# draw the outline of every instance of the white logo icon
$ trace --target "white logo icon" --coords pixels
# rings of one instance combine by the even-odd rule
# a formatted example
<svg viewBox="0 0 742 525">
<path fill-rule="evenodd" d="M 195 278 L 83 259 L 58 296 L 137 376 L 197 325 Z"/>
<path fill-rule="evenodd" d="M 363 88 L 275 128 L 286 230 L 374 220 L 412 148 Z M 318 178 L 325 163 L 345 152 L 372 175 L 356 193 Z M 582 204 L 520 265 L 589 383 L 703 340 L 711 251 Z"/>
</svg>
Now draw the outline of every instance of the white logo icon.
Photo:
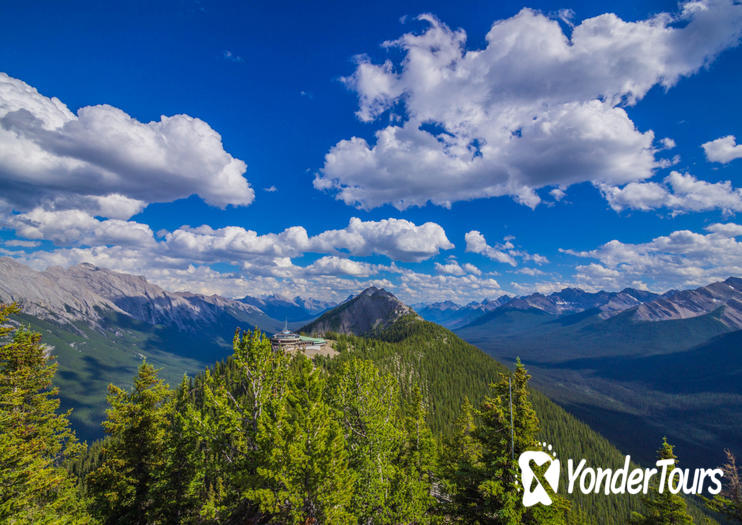
<svg viewBox="0 0 742 525">
<path fill-rule="evenodd" d="M 549 465 L 543 474 L 543 478 L 555 493 L 557 491 L 560 474 L 560 461 L 545 451 L 525 451 L 519 457 L 518 462 L 521 473 L 521 480 L 524 491 L 522 502 L 524 507 L 530 507 L 539 503 L 546 505 L 550 505 L 552 500 L 541 482 L 536 476 L 529 463 L 534 462 L 536 466 L 540 467 L 548 463 Z M 548 444 L 548 449 L 551 450 L 552 446 Z M 544 442 L 542 446 L 547 446 Z"/>
</svg>

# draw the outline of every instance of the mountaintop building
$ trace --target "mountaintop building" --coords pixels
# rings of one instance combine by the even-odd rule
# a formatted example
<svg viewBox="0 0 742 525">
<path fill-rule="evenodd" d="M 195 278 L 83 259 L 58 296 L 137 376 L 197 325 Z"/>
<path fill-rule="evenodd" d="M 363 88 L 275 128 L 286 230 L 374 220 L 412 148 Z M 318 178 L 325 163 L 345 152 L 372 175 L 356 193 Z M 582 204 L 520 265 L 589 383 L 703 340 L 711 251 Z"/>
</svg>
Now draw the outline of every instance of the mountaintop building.
<svg viewBox="0 0 742 525">
<path fill-rule="evenodd" d="M 280 349 L 285 351 L 304 350 L 321 350 L 327 343 L 326 339 L 308 337 L 297 334 L 288 329 L 287 322 L 286 322 L 283 330 L 273 335 L 270 339 L 273 350 Z"/>
</svg>

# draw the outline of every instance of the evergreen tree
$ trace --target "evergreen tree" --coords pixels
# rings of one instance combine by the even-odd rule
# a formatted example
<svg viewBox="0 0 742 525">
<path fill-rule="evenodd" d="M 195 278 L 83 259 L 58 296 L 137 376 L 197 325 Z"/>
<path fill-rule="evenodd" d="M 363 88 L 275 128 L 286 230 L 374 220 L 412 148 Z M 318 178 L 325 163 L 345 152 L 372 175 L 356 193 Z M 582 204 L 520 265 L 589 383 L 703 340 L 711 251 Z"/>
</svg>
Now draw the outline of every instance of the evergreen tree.
<svg viewBox="0 0 742 525">
<path fill-rule="evenodd" d="M 72 458 L 64 464 L 67 470 L 74 476 L 82 494 L 87 496 L 88 492 L 87 481 L 88 474 L 97 468 L 102 462 L 102 452 L 104 439 L 99 439 L 87 445 L 79 456 Z"/>
<path fill-rule="evenodd" d="M 661 493 L 660 488 L 656 482 L 649 493 L 643 499 L 646 509 L 645 515 L 636 512 L 631 515 L 631 523 L 635 525 L 684 525 L 693 523 L 692 517 L 688 514 L 686 501 L 678 494 L 672 494 L 666 485 Z M 657 460 L 672 459 L 677 466 L 677 458 L 674 453 L 672 444 L 671 446 L 664 437 L 661 447 L 657 452 Z M 673 469 L 668 468 L 668 473 Z"/>
<path fill-rule="evenodd" d="M 512 525 L 524 523 L 533 524 L 555 524 L 566 523 L 570 506 L 566 500 L 551 492 L 553 503 L 548 507 L 538 506 L 527 509 L 521 503 L 522 494 L 517 477 L 518 470 L 517 459 L 522 452 L 537 448 L 538 419 L 529 399 L 528 383 L 530 376 L 521 362 L 517 360 L 515 370 L 510 374 L 501 374 L 499 382 L 491 385 L 490 393 L 484 399 L 476 415 L 477 425 L 469 401 L 464 404 L 455 435 L 450 442 L 443 467 L 450 477 L 447 486 L 451 491 L 449 510 L 455 518 L 466 523 L 487 523 Z"/>
<path fill-rule="evenodd" d="M 724 451 L 727 458 L 727 461 L 722 468 L 723 472 L 723 479 L 724 483 L 722 492 L 711 499 L 706 499 L 706 503 L 709 508 L 714 511 L 722 514 L 729 519 L 737 522 L 742 523 L 742 481 L 740 477 L 739 469 L 736 464 L 736 459 L 732 452 L 728 449 Z"/>
<path fill-rule="evenodd" d="M 527 387 L 530 376 L 518 359 L 515 371 L 509 376 L 502 373 L 500 381 L 492 386 L 491 393 L 485 398 L 479 411 L 480 424 L 477 430 L 476 437 L 482 445 L 481 481 L 478 487 L 483 518 L 493 523 L 508 524 L 520 523 L 524 510 L 520 502 L 521 495 L 518 491 L 517 476 L 517 457 L 523 452 L 536 447 L 536 435 L 539 429 L 539 422 L 529 400 Z M 512 419 L 510 409 L 510 401 L 512 397 Z"/>
<path fill-rule="evenodd" d="M 432 496 L 432 487 L 434 472 L 437 468 L 437 453 L 435 440 L 426 422 L 426 411 L 425 404 L 420 388 L 415 384 L 409 399 L 405 404 L 404 425 L 405 438 L 399 463 L 398 478 L 394 492 L 394 498 L 396 503 L 398 523 L 421 523 L 429 521 L 430 517 L 429 512 L 433 507 L 435 502 Z"/>
<path fill-rule="evenodd" d="M 285 415 L 289 359 L 283 352 L 273 350 L 268 339 L 258 330 L 241 332 L 237 330 L 233 342 L 234 353 L 225 367 L 217 367 L 213 375 L 207 370 L 199 384 L 200 406 L 190 409 L 187 420 L 202 442 L 200 455 L 202 468 L 201 490 L 207 495 L 200 513 L 203 517 L 218 521 L 232 515 L 259 515 L 258 503 L 254 497 L 255 490 L 260 488 L 263 480 L 258 471 L 272 449 L 275 436 L 271 434 Z"/>
<path fill-rule="evenodd" d="M 326 381 L 323 371 L 314 367 L 309 359 L 300 354 L 294 358 L 285 408 L 278 417 L 265 422 L 268 431 L 260 434 L 261 439 L 260 448 L 268 454 L 257 471 L 261 479 L 257 488 L 248 491 L 247 495 L 258 503 L 261 510 L 274 516 L 282 523 L 310 524 L 315 523 L 350 523 L 355 520 L 350 511 L 352 493 L 356 476 L 349 467 L 345 439 L 331 407 L 324 400 Z"/>
<path fill-rule="evenodd" d="M 157 375 L 157 370 L 145 361 L 139 367 L 131 392 L 109 384 L 107 420 L 102 424 L 109 437 L 104 443 L 102 464 L 89 475 L 89 488 L 94 499 L 94 510 L 103 523 L 147 524 L 152 521 L 157 509 L 161 504 L 157 499 L 156 482 L 164 466 L 168 403 L 171 393 L 168 386 Z"/>
<path fill-rule="evenodd" d="M 162 469 L 156 473 L 156 482 L 153 488 L 153 493 L 157 506 L 154 512 L 159 523 L 176 525 L 198 521 L 200 507 L 207 495 L 203 482 L 203 463 L 199 448 L 200 441 L 197 433 L 193 431 L 192 421 L 189 416 L 191 408 L 191 381 L 185 376 L 167 408 Z"/>
<path fill-rule="evenodd" d="M 444 445 L 441 463 L 441 469 L 443 480 L 442 486 L 445 496 L 443 508 L 444 513 L 466 523 L 474 523 L 481 513 L 479 491 L 482 451 L 482 445 L 476 437 L 475 410 L 467 397 L 461 407 L 461 413 L 455 424 L 453 434 Z"/>
<path fill-rule="evenodd" d="M 0 336 L 5 342 L 8 335 L 14 331 L 12 339 L 0 345 L 0 522 L 20 524 L 31 523 L 87 523 L 91 521 L 84 508 L 84 503 L 71 476 L 60 463 L 78 455 L 82 450 L 69 426 L 68 413 L 57 414 L 59 406 L 58 389 L 51 387 L 57 364 L 53 363 L 48 350 L 40 341 L 40 335 L 21 327 L 15 330 L 6 325 L 9 315 L 19 312 L 15 305 L 0 305 Z"/>
<path fill-rule="evenodd" d="M 419 393 L 403 407 L 398 384 L 390 374 L 383 374 L 369 361 L 351 358 L 333 372 L 330 379 L 329 400 L 337 410 L 349 450 L 351 468 L 359 475 L 353 497 L 353 511 L 360 523 L 420 523 L 427 520 L 426 511 L 434 504 L 430 492 L 435 460 L 435 443 L 427 425 L 422 397 Z"/>
<path fill-rule="evenodd" d="M 383 374 L 369 361 L 352 358 L 332 373 L 328 390 L 328 401 L 336 408 L 348 448 L 350 466 L 357 473 L 358 477 L 352 500 L 352 510 L 360 522 L 397 523 L 397 517 L 391 504 L 393 493 L 393 483 L 397 476 L 397 460 L 401 452 L 402 436 L 399 389 L 394 379 L 388 374 Z"/>
</svg>

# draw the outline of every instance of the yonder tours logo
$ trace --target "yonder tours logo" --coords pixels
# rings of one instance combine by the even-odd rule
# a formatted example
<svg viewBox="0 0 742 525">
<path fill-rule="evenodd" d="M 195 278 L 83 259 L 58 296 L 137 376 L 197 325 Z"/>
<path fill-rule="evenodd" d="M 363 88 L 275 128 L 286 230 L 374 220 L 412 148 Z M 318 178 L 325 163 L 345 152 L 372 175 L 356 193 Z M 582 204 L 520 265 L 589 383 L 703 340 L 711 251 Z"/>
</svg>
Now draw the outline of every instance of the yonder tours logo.
<svg viewBox="0 0 742 525">
<path fill-rule="evenodd" d="M 688 495 L 707 493 L 714 495 L 719 494 L 722 488 L 721 480 L 723 473 L 721 468 L 709 469 L 697 468 L 693 470 L 675 467 L 675 459 L 661 459 L 657 461 L 654 468 L 631 467 L 631 458 L 627 454 L 622 468 L 595 468 L 588 466 L 584 458 L 576 464 L 572 458 L 567 460 L 567 477 L 566 492 L 571 494 L 577 490 L 584 494 L 647 494 L 652 486 L 662 493 L 666 490 L 673 494 L 681 493 Z M 523 506 L 530 507 L 537 504 L 549 505 L 553 502 L 547 490 L 547 485 L 555 494 L 558 490 L 561 471 L 561 463 L 551 445 L 539 443 L 543 450 L 524 451 L 517 460 L 520 471 L 520 479 L 523 489 Z"/>
</svg>

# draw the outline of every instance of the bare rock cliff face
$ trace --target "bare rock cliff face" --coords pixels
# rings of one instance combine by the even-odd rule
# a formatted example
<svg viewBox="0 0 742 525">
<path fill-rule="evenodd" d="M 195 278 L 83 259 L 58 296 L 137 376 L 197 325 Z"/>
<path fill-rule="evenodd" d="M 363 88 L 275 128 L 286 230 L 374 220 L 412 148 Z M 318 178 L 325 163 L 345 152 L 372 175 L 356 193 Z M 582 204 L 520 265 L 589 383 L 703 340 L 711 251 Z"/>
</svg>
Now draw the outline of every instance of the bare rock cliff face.
<svg viewBox="0 0 742 525">
<path fill-rule="evenodd" d="M 38 272 L 10 258 L 4 257 L 0 259 L 0 302 L 6 303 L 13 302 L 19 303 L 25 313 L 44 319 L 60 322 L 72 322 L 90 319 L 95 320 L 100 318 L 100 310 L 110 310 L 120 313 L 124 312 L 113 303 L 87 287 L 81 285 L 77 279 L 66 276 L 61 268 L 51 268 L 45 272 Z"/>
<path fill-rule="evenodd" d="M 84 263 L 69 268 L 51 267 L 44 271 L 36 271 L 10 258 L 4 257 L 0 259 L 0 303 L 18 302 L 26 314 L 64 324 L 69 324 L 80 321 L 96 325 L 107 311 L 124 315 L 146 323 L 174 326 L 182 330 L 193 330 L 199 325 L 216 322 L 222 314 L 241 319 L 258 321 L 269 319 L 258 307 L 218 296 L 207 296 L 183 292 L 171 293 L 149 282 L 144 277 L 115 272 Z"/>
</svg>

